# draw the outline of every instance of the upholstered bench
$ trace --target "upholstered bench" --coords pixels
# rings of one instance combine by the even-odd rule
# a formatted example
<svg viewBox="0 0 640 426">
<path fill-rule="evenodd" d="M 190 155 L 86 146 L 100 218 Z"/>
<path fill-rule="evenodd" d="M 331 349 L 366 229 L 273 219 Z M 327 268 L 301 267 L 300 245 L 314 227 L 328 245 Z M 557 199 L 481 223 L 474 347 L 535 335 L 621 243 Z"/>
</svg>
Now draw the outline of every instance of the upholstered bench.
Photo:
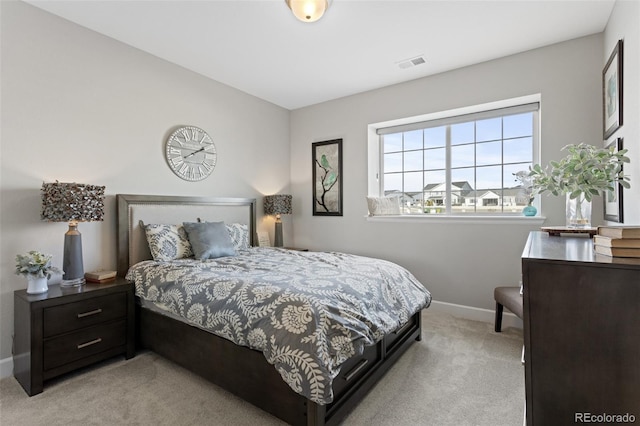
<svg viewBox="0 0 640 426">
<path fill-rule="evenodd" d="M 523 319 L 523 305 L 522 296 L 520 293 L 520 287 L 496 287 L 494 290 L 494 298 L 496 302 L 495 319 L 495 332 L 501 332 L 503 307 L 505 307 L 519 318 Z"/>
</svg>

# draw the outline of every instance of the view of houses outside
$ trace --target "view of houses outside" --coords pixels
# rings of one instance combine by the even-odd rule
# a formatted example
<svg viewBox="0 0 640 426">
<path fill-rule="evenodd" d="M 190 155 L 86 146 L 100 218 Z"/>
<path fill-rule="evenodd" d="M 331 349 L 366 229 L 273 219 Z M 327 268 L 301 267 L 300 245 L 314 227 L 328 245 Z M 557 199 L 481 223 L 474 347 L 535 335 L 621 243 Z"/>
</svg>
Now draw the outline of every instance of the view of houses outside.
<svg viewBox="0 0 640 426">
<path fill-rule="evenodd" d="M 522 209 L 530 201 L 513 174 L 519 171 L 527 171 L 533 160 L 533 136 L 534 118 L 532 112 L 524 113 L 388 134 L 382 136 L 384 159 L 383 185 L 385 196 L 398 196 L 405 213 L 416 214 L 447 214 L 447 206 L 452 214 L 521 214 Z M 447 163 L 450 168 L 450 184 L 447 185 Z"/>
</svg>

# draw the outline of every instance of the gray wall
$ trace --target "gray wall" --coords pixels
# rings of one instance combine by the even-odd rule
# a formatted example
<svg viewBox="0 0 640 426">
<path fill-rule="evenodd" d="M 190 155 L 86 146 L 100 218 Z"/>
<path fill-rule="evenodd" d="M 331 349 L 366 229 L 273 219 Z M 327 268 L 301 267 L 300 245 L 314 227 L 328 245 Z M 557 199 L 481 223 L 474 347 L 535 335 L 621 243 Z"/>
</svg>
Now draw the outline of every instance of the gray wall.
<svg viewBox="0 0 640 426">
<path fill-rule="evenodd" d="M 294 215 L 284 218 L 285 244 L 358 253 L 394 260 L 410 269 L 433 293 L 436 300 L 479 308 L 493 309 L 492 290 L 495 285 L 516 283 L 520 274 L 520 256 L 527 233 L 538 226 L 528 223 L 383 223 L 366 221 L 367 169 L 367 124 L 536 93 L 542 94 L 542 163 L 562 157 L 561 146 L 582 141 L 601 145 L 601 70 L 618 38 L 625 38 L 625 124 L 614 136 L 624 136 L 633 162 L 627 171 L 636 183 L 640 172 L 640 38 L 637 24 L 640 20 L 640 1 L 618 1 L 604 33 L 290 112 L 92 32 L 20 2 L 1 1 L 0 5 L 1 25 L 1 73 L 2 109 L 0 119 L 0 362 L 9 360 L 13 325 L 13 290 L 27 287 L 23 279 L 13 274 L 15 255 L 35 248 L 52 254 L 58 267 L 62 260 L 62 240 L 67 225 L 39 222 L 40 188 L 43 181 L 71 181 L 107 185 L 107 207 L 105 223 L 81 223 L 86 270 L 115 267 L 115 193 L 141 193 L 255 197 L 284 190 L 294 195 Z M 206 129 L 215 140 L 219 155 L 214 175 L 199 183 L 187 183 L 174 176 L 163 160 L 163 142 L 173 127 L 189 123 Z M 344 138 L 345 212 L 344 217 L 313 217 L 311 213 L 311 142 L 336 138 Z M 632 184 L 632 190 L 625 194 L 626 224 L 640 224 L 640 184 Z M 564 223 L 563 200 L 544 196 L 541 207 L 549 225 Z M 594 204 L 594 223 L 602 223 L 601 199 Z M 259 218 L 259 229 L 272 232 L 273 221 Z"/>
<path fill-rule="evenodd" d="M 604 49 L 602 59 L 603 68 L 606 63 L 618 40 L 623 39 L 624 43 L 623 86 L 624 91 L 623 102 L 623 126 L 610 137 L 609 142 L 620 137 L 624 138 L 624 147 L 630 150 L 631 163 L 625 166 L 625 173 L 631 177 L 631 188 L 623 193 L 625 225 L 640 225 L 640 24 L 640 1 L 634 0 L 617 0 L 604 33 Z"/>
<path fill-rule="evenodd" d="M 520 257 L 528 232 L 538 227 L 533 224 L 478 221 L 470 224 L 428 220 L 405 223 L 384 223 L 367 220 L 367 124 L 540 93 L 542 98 L 541 121 L 542 163 L 565 155 L 559 150 L 566 144 L 584 142 L 601 145 L 601 99 L 602 33 L 503 58 L 453 71 L 296 110 L 291 113 L 291 186 L 295 202 L 294 233 L 296 246 L 344 251 L 388 259 L 407 267 L 430 290 L 437 301 L 493 310 L 493 288 L 498 285 L 517 285 L 520 277 Z M 343 137 L 344 167 L 344 217 L 312 217 L 311 184 L 311 142 Z M 547 217 L 546 225 L 564 225 L 564 199 L 544 196 L 542 200 L 542 214 Z M 602 204 L 599 198 L 594 205 L 593 221 L 602 222 Z"/>
<path fill-rule="evenodd" d="M 10 358 L 13 323 L 13 290 L 27 288 L 24 278 L 13 274 L 16 253 L 38 250 L 52 254 L 56 265 L 61 266 L 64 234 L 67 224 L 40 222 L 40 188 L 43 181 L 69 181 L 105 185 L 107 194 L 105 221 L 100 223 L 81 223 L 85 270 L 116 269 L 116 220 L 114 195 L 118 193 L 145 193 L 179 195 L 256 197 L 261 201 L 261 195 L 289 190 L 289 111 L 179 67 L 20 2 L 1 1 L 1 72 L 2 108 L 0 243 L 0 360 Z M 189 124 L 204 128 L 212 137 L 218 150 L 218 163 L 212 175 L 202 182 L 190 183 L 176 177 L 166 165 L 163 154 L 164 142 L 173 127 Z M 259 229 L 272 231 L 273 221 L 259 219 Z"/>
</svg>

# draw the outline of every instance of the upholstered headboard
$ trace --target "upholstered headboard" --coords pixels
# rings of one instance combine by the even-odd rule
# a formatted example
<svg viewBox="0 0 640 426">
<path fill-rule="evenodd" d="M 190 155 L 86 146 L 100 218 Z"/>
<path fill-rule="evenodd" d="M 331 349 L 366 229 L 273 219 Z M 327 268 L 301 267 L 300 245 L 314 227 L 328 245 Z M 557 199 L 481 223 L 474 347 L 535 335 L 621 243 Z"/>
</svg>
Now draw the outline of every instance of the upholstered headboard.
<svg viewBox="0 0 640 426">
<path fill-rule="evenodd" d="M 223 221 L 228 224 L 239 223 L 248 225 L 250 234 L 250 245 L 255 245 L 256 237 L 256 200 L 248 198 L 221 198 L 118 194 L 116 198 L 118 215 L 118 275 L 124 276 L 132 264 L 152 258 L 148 246 L 144 230 L 139 224 L 141 220 L 147 224 L 179 224 L 183 222 L 194 222 L 199 218 L 203 221 Z"/>
</svg>

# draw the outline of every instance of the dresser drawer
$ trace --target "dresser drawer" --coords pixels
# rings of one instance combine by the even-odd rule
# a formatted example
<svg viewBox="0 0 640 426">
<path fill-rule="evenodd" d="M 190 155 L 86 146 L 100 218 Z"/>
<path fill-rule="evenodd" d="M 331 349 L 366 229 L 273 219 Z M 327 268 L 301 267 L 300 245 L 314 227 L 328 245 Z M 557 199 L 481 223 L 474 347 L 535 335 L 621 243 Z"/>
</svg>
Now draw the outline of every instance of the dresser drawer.
<svg viewBox="0 0 640 426">
<path fill-rule="evenodd" d="M 48 370 L 119 346 L 124 346 L 126 342 L 126 320 L 121 320 L 82 329 L 76 332 L 70 333 L 57 337 L 45 340 L 43 347 L 44 371 Z"/>
<path fill-rule="evenodd" d="M 87 327 L 107 321 L 125 317 L 127 312 L 127 297 L 126 293 L 119 293 L 110 295 L 93 298 L 81 301 L 57 306 L 44 309 L 44 338 L 49 337 Z"/>
</svg>

